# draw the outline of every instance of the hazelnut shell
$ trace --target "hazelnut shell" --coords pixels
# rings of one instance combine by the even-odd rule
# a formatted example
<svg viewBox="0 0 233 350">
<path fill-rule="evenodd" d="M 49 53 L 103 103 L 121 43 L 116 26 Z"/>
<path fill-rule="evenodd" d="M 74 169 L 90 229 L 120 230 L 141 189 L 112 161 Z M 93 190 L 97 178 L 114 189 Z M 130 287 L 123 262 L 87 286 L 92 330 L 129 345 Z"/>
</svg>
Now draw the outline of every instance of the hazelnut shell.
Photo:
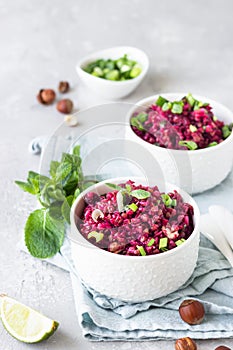
<svg viewBox="0 0 233 350">
<path fill-rule="evenodd" d="M 205 312 L 203 304 L 196 300 L 188 299 L 182 302 L 179 308 L 179 314 L 183 321 L 191 325 L 196 325 L 201 323 L 202 322 L 205 315 Z"/>
<path fill-rule="evenodd" d="M 191 338 L 187 337 L 185 338 L 181 338 L 176 340 L 175 345 L 175 349 L 178 350 L 196 350 L 197 348 L 196 343 Z"/>
<path fill-rule="evenodd" d="M 63 99 L 59 101 L 58 102 L 56 106 L 57 110 L 61 113 L 66 114 L 70 114 L 72 112 L 73 108 L 73 102 L 69 99 Z"/>
<path fill-rule="evenodd" d="M 56 97 L 54 90 L 50 89 L 41 89 L 38 94 L 37 96 L 37 100 L 42 104 L 48 105 L 53 103 Z"/>
<path fill-rule="evenodd" d="M 58 89 L 60 93 L 65 93 L 69 91 L 70 87 L 69 83 L 66 81 L 61 81 L 58 86 Z"/>
<path fill-rule="evenodd" d="M 225 346 L 221 345 L 223 346 L 218 346 L 218 347 L 214 349 L 216 350 L 231 350 L 229 347 Z"/>
</svg>

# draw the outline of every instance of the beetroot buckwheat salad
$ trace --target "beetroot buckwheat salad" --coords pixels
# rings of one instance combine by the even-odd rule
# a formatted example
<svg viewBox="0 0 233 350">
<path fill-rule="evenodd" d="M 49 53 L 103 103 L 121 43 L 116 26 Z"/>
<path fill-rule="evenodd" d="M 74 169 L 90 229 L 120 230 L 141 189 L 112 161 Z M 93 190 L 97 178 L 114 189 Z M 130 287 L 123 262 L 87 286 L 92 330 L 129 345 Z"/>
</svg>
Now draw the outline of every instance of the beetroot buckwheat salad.
<svg viewBox="0 0 233 350">
<path fill-rule="evenodd" d="M 101 196 L 94 192 L 88 192 L 84 198 L 86 206 L 83 212 L 82 217 L 78 218 L 77 226 L 83 236 L 91 243 L 100 248 L 113 253 L 131 256 L 142 256 L 158 254 L 168 250 L 171 250 L 184 243 L 192 233 L 194 228 L 193 217 L 194 212 L 192 207 L 189 203 L 185 203 L 179 193 L 175 189 L 173 192 L 165 193 L 160 192 L 157 186 L 152 187 L 137 185 L 129 179 L 126 183 L 118 185 L 112 184 L 106 184 L 114 190 Z"/>
<path fill-rule="evenodd" d="M 232 124 L 226 125 L 215 116 L 209 103 L 204 103 L 195 99 L 191 94 L 188 94 L 180 100 L 171 102 L 160 95 L 155 103 L 150 106 L 145 112 L 134 113 L 130 120 L 131 127 L 137 136 L 147 142 L 164 148 L 180 150 L 195 150 L 215 146 L 225 140 L 232 133 Z"/>
</svg>

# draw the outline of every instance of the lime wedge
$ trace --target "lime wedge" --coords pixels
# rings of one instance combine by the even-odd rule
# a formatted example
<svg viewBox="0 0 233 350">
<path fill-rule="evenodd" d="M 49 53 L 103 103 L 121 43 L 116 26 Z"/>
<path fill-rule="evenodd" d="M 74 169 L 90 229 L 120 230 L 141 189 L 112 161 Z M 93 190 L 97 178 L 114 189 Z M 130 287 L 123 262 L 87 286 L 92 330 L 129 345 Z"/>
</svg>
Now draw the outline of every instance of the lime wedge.
<svg viewBox="0 0 233 350">
<path fill-rule="evenodd" d="M 36 311 L 28 307 L 9 297 L 2 295 L 0 299 L 1 301 L 1 307 L 0 309 L 2 322 L 6 330 L 15 338 L 20 341 L 27 343 L 34 343 L 39 342 L 50 337 L 54 333 L 57 328 L 59 324 L 55 321 L 48 318 Z"/>
</svg>

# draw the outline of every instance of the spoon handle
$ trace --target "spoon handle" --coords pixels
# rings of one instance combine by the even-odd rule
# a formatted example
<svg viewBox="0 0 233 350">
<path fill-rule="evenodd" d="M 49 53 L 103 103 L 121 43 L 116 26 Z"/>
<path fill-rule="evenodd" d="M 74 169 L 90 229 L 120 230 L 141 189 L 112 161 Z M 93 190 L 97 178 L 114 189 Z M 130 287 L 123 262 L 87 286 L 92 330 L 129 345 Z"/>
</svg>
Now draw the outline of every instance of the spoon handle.
<svg viewBox="0 0 233 350">
<path fill-rule="evenodd" d="M 219 228 L 220 228 L 228 242 L 232 249 L 233 249 L 233 215 L 229 210 L 222 206 L 218 205 L 213 205 L 209 207 L 209 212 L 212 217 L 217 224 Z"/>
<path fill-rule="evenodd" d="M 205 236 L 218 248 L 220 252 L 224 255 L 231 265 L 233 268 L 233 253 L 223 233 L 222 232 L 215 223 L 212 218 L 210 214 L 204 214 L 206 215 L 201 215 L 200 220 L 200 229 L 201 233 Z"/>
</svg>

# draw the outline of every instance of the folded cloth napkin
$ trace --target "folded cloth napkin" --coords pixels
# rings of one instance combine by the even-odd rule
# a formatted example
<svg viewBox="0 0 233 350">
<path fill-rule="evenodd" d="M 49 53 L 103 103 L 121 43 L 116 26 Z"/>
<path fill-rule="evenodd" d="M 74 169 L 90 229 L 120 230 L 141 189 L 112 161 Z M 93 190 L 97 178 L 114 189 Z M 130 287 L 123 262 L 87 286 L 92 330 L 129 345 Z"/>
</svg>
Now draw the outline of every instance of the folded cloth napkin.
<svg viewBox="0 0 233 350">
<path fill-rule="evenodd" d="M 195 339 L 228 338 L 233 337 L 233 270 L 228 262 L 216 248 L 205 237 L 201 237 L 198 261 L 194 272 L 190 279 L 177 291 L 166 296 L 152 301 L 132 304 L 109 298 L 98 293 L 89 288 L 80 282 L 76 274 L 71 273 L 72 282 L 77 313 L 80 325 L 84 335 L 88 340 L 104 341 L 112 341 L 121 340 L 125 341 L 146 340 L 175 339 L 185 336 L 189 336 Z M 191 326 L 183 322 L 180 318 L 178 311 L 181 301 L 190 297 L 201 301 L 205 305 L 206 315 L 204 321 L 199 325 Z M 177 272 L 173 273 L 182 273 L 182 271 Z"/>
</svg>

